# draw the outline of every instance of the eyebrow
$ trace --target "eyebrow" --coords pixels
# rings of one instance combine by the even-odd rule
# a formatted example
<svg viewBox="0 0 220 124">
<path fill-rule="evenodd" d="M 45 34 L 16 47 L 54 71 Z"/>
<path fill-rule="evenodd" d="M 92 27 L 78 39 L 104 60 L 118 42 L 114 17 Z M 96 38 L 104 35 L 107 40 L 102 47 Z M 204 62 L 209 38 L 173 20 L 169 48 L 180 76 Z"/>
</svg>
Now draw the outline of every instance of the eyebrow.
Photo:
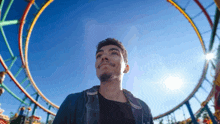
<svg viewBox="0 0 220 124">
<path fill-rule="evenodd" d="M 103 52 L 103 50 L 97 50 L 96 55 L 100 52 Z"/>
<path fill-rule="evenodd" d="M 112 48 L 108 50 L 111 51 L 115 50 L 119 52 L 121 52 L 116 48 Z"/>
<path fill-rule="evenodd" d="M 112 48 L 108 50 L 111 51 L 115 50 L 119 52 L 121 52 L 116 48 Z M 104 50 L 97 50 L 96 55 L 100 52 L 104 52 Z"/>
</svg>

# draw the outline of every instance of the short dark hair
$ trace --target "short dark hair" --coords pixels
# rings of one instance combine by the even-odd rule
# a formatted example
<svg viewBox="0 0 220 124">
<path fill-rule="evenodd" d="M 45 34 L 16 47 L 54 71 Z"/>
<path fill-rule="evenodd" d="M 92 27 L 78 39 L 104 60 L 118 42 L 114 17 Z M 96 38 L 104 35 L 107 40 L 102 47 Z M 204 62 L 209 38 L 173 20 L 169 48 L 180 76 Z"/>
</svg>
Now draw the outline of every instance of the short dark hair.
<svg viewBox="0 0 220 124">
<path fill-rule="evenodd" d="M 96 55 L 98 51 L 99 50 L 104 46 L 110 45 L 114 45 L 120 48 L 122 52 L 123 57 L 126 64 L 128 63 L 127 52 L 127 51 L 123 45 L 120 41 L 114 38 L 107 38 L 107 39 L 100 41 L 96 47 L 97 48 Z"/>
</svg>

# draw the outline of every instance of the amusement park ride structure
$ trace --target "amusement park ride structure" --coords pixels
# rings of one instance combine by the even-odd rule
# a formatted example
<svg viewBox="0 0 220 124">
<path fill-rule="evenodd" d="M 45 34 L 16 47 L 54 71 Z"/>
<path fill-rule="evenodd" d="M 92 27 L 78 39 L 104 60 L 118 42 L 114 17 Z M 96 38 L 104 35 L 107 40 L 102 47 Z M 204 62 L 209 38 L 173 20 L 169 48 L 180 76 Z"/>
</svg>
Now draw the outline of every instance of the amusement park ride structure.
<svg viewBox="0 0 220 124">
<path fill-rule="evenodd" d="M 217 37 L 219 38 L 216 32 L 219 21 L 220 12 L 218 11 L 220 10 L 219 5 L 220 2 L 216 0 L 215 1 L 216 5 L 217 5 L 215 14 L 214 23 L 214 25 L 212 21 L 206 10 L 208 8 L 204 8 L 201 3 L 197 0 L 194 0 L 194 1 L 199 7 L 202 11 L 200 14 L 203 13 L 207 19 L 210 25 L 212 31 L 210 41 L 209 48 L 207 51 L 203 40 L 203 39 L 199 30 L 196 26 L 193 20 L 185 11 L 186 7 L 184 8 L 183 8 L 177 4 L 177 3 L 172 0 L 166 0 L 169 2 L 179 10 L 185 17 L 189 22 L 195 31 L 198 37 L 203 49 L 204 54 L 208 54 L 212 49 L 215 37 Z M 162 114 L 158 116 L 154 117 L 154 120 L 167 116 L 175 111 L 181 107 L 181 106 L 186 105 L 190 114 L 192 120 L 194 124 L 198 123 L 197 122 L 195 117 L 196 115 L 201 113 L 204 109 L 205 108 L 213 122 L 213 123 L 217 123 L 209 109 L 207 105 L 207 104 L 215 94 L 216 90 L 216 83 L 214 83 L 213 87 L 211 91 L 205 101 L 201 104 L 201 108 L 195 113 L 193 114 L 192 110 L 190 106 L 189 101 L 192 97 L 195 97 L 197 99 L 195 96 L 195 94 L 201 86 L 201 85 L 205 79 L 206 81 L 206 75 L 208 67 L 208 64 L 211 62 L 208 60 L 206 60 L 202 75 L 197 85 L 191 93 L 185 100 L 175 107 L 169 111 Z M 212 65 L 215 69 L 216 74 L 215 77 L 214 82 L 219 82 L 219 78 L 217 77 L 220 77 L 219 72 L 220 72 L 219 67 L 220 59 L 219 55 L 216 62 L 217 63 L 216 66 L 212 63 Z M 218 55 L 220 54 L 220 45 L 219 43 L 219 48 L 217 54 Z M 215 100 L 215 105 L 216 105 L 216 98 Z M 195 18 L 197 16 L 196 14 Z M 217 111 L 216 107 L 215 108 Z"/>
<path fill-rule="evenodd" d="M 1 32 L 11 56 L 11 58 L 7 60 L 3 58 L 0 53 L 0 62 L 4 69 L 0 75 L 0 96 L 5 90 L 9 93 L 23 104 L 28 107 L 32 104 L 35 104 L 32 113 L 32 117 L 34 117 L 35 111 L 38 106 L 40 108 L 49 114 L 47 116 L 47 122 L 50 114 L 51 115 L 55 116 L 55 113 L 50 110 L 52 107 L 59 110 L 59 107 L 44 96 L 44 95 L 37 86 L 31 74 L 28 63 L 28 49 L 30 37 L 35 24 L 38 19 L 42 13 L 49 5 L 54 0 L 48 0 L 44 3 L 42 5 L 38 10 L 28 29 L 27 34 L 24 34 L 23 30 L 26 23 L 26 19 L 32 5 L 36 6 L 35 0 L 27 0 L 28 3 L 20 20 L 13 20 L 5 21 L 6 17 L 11 6 L 14 0 L 11 0 L 4 14 L 3 18 L 1 18 L 0 26 Z M 220 65 L 220 46 L 218 52 L 218 56 L 216 64 L 211 63 L 214 68 L 215 68 L 216 72 L 212 89 L 205 101 L 202 104 L 200 109 L 195 113 L 192 112 L 189 101 L 193 97 L 197 99 L 195 96 L 195 94 L 201 86 L 205 79 L 207 81 L 206 77 L 208 66 L 210 63 L 210 61 L 206 60 L 204 66 L 201 78 L 196 86 L 189 96 L 175 107 L 172 109 L 158 116 L 154 117 L 154 120 L 158 120 L 173 113 L 184 105 L 186 105 L 190 115 L 190 117 L 194 124 L 197 124 L 195 116 L 200 113 L 205 109 L 208 113 L 214 124 L 217 124 L 216 120 L 206 104 L 211 100 L 211 98 L 215 96 L 215 99 L 219 99 L 216 95 L 220 90 L 218 89 L 220 82 L 220 73 L 219 69 Z M 215 0 L 216 9 L 215 16 L 213 22 L 206 10 L 207 8 L 203 7 L 201 3 L 197 0 L 193 1 L 198 5 L 202 12 L 205 16 L 209 23 L 211 31 L 211 36 L 208 51 L 205 45 L 202 36 L 198 28 L 195 24 L 193 20 L 186 12 L 186 8 L 187 7 L 183 8 L 172 0 L 166 0 L 170 3 L 180 11 L 189 22 L 195 31 L 198 37 L 205 55 L 209 53 L 212 50 L 215 37 L 219 38 L 216 33 L 219 22 L 220 11 L 220 4 L 219 0 Z M 19 32 L 18 36 L 19 52 L 22 64 L 20 68 L 15 75 L 11 71 L 11 69 L 18 57 L 14 56 L 14 55 L 8 42 L 4 32 L 3 27 L 7 25 L 12 25 L 14 24 L 19 24 Z M 26 98 L 22 99 L 12 92 L 4 83 L 4 78 L 7 74 L 11 79 L 21 91 L 25 94 Z M 37 96 L 35 100 L 26 90 L 22 85 L 26 80 L 30 80 L 30 84 L 36 91 Z M 17 79 L 17 77 L 22 70 L 25 70 L 26 76 L 21 83 Z M 42 105 L 38 102 L 39 97 L 43 98 L 46 102 L 48 104 L 47 108 Z M 0 8 L 1 11 L 5 0 L 2 0 Z M 32 102 L 29 104 L 24 101 L 28 98 Z M 217 106 L 216 100 L 215 101 L 215 107 L 216 111 L 220 110 Z M 7 66 L 6 61 L 11 61 L 11 65 Z M 216 118 L 220 117 L 220 115 L 216 114 Z M 0 108 L 0 119 L 2 113 Z M 23 37 L 26 40 L 23 43 Z M 6 119 L 7 120 L 6 116 L 4 116 Z"/>
</svg>

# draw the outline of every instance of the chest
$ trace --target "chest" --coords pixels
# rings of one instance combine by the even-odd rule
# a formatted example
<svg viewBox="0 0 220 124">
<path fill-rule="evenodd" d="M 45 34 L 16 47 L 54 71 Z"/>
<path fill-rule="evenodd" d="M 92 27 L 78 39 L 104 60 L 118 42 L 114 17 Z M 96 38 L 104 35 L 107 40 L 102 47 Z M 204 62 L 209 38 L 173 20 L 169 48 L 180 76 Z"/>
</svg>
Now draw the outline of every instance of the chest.
<svg viewBox="0 0 220 124">
<path fill-rule="evenodd" d="M 100 121 L 101 124 L 120 124 L 124 123 L 129 124 L 135 124 L 135 120 L 133 116 L 131 108 L 129 104 L 130 103 L 124 103 L 116 102 L 104 99 L 100 99 L 99 103 L 100 113 L 99 117 Z"/>
<path fill-rule="evenodd" d="M 81 104 L 77 104 L 76 111 L 74 112 L 78 113 L 76 115 L 76 123 L 83 124 L 102 124 L 102 120 L 110 120 L 111 118 L 115 118 L 115 120 L 119 120 L 120 119 L 124 120 L 125 121 L 131 121 L 132 119 L 132 123 L 130 124 L 133 124 L 133 122 L 136 124 L 143 124 L 143 114 L 141 109 L 135 109 L 129 105 L 121 105 L 109 104 L 101 101 L 98 97 L 98 95 L 92 95 L 94 96 L 89 96 L 84 100 L 78 103 L 80 103 Z M 113 124 L 118 124 L 116 123 L 110 123 Z M 135 121 L 135 122 L 133 121 L 134 119 Z M 126 118 L 124 119 L 121 118 Z M 106 121 L 109 122 L 111 121 Z M 107 124 L 106 122 L 105 124 Z"/>
</svg>

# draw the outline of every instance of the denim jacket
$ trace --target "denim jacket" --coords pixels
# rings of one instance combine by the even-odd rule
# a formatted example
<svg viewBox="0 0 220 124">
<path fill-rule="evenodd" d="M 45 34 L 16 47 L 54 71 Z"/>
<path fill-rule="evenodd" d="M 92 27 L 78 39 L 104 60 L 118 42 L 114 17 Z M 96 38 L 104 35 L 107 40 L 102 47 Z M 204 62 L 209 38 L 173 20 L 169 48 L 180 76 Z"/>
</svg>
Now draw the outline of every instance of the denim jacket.
<svg viewBox="0 0 220 124">
<path fill-rule="evenodd" d="M 61 105 L 53 122 L 53 124 L 100 124 L 99 121 L 99 105 L 98 92 L 99 86 L 95 86 L 82 92 L 68 95 L 67 97 Z M 149 108 L 143 101 L 139 99 L 134 97 L 130 92 L 124 89 L 123 88 L 123 92 L 125 96 L 128 100 L 131 106 L 132 111 L 136 124 L 153 124 L 153 120 L 150 109 Z"/>
</svg>

